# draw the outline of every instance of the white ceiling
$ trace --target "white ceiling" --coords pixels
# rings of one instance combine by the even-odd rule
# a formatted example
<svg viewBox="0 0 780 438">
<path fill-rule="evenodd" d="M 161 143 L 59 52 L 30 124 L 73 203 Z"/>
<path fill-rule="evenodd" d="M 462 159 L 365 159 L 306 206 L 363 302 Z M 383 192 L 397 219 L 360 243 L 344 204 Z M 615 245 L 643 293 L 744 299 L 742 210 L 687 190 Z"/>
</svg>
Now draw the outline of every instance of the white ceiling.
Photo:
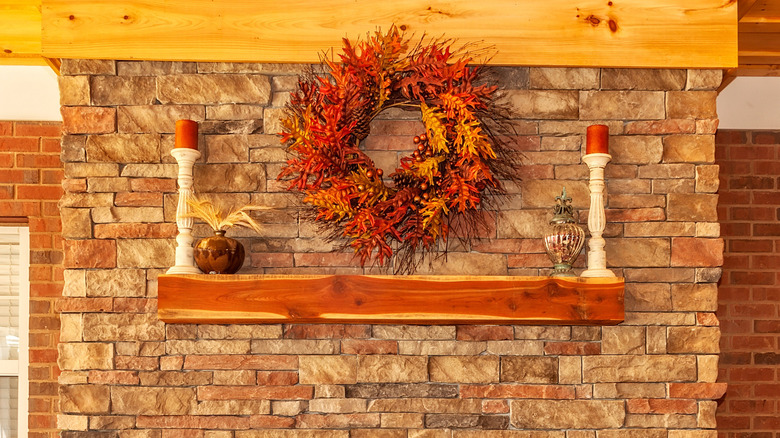
<svg viewBox="0 0 780 438">
<path fill-rule="evenodd" d="M 60 121 L 57 78 L 50 68 L 42 66 L 0 66 L 0 120 Z M 780 77 L 738 77 L 722 91 L 718 98 L 717 105 L 721 129 L 780 129 Z"/>
</svg>

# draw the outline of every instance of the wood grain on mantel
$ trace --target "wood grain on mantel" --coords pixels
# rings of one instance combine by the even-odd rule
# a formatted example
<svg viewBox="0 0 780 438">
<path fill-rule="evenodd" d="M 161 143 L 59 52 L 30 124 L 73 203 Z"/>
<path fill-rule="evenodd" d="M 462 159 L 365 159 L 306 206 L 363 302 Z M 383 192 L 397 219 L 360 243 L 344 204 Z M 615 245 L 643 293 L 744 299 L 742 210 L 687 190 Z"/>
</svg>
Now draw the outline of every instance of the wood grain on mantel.
<svg viewBox="0 0 780 438">
<path fill-rule="evenodd" d="M 158 290 L 158 316 L 162 321 L 171 323 L 327 323 L 458 324 L 539 324 L 562 325 L 611 325 L 621 323 L 624 317 L 624 280 L 619 278 L 604 278 L 600 279 L 500 276 L 385 276 L 329 275 L 286 276 L 282 275 L 160 275 Z"/>
</svg>

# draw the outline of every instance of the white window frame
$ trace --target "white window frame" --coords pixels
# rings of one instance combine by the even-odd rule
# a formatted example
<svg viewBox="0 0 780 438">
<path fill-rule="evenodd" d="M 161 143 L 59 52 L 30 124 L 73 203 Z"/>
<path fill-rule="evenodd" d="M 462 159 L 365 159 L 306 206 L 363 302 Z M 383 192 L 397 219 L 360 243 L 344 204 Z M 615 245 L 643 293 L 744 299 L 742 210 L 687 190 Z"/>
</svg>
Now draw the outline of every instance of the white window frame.
<svg viewBox="0 0 780 438">
<path fill-rule="evenodd" d="M 30 255 L 29 228 L 25 226 L 17 226 L 20 241 L 19 252 L 19 360 L 0 360 L 0 376 L 18 377 L 18 408 L 17 431 L 19 438 L 28 436 L 29 381 L 28 377 L 29 357 L 29 283 Z"/>
</svg>

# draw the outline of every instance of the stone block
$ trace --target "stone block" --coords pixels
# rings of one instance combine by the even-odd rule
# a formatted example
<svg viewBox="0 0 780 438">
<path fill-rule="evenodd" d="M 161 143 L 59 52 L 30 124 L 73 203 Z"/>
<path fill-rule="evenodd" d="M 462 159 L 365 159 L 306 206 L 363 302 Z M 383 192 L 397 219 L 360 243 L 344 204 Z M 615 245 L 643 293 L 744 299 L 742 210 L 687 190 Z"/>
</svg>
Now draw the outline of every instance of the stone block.
<svg viewBox="0 0 780 438">
<path fill-rule="evenodd" d="M 667 95 L 667 117 L 675 119 L 712 119 L 717 118 L 716 100 L 717 96 L 717 91 L 670 91 Z"/>
<path fill-rule="evenodd" d="M 197 193 L 212 192 L 220 193 L 229 192 L 260 192 L 265 191 L 266 183 L 266 173 L 263 165 L 257 164 L 210 164 L 206 165 L 196 165 L 194 169 L 194 177 L 195 181 L 194 188 Z"/>
<path fill-rule="evenodd" d="M 216 325 L 202 324 L 197 326 L 197 336 L 201 339 L 273 339 L 282 337 L 282 325 Z"/>
<path fill-rule="evenodd" d="M 284 116 L 284 108 L 267 108 L 264 110 L 263 127 L 263 132 L 270 135 L 271 134 L 276 135 L 284 131 L 281 120 Z"/>
<path fill-rule="evenodd" d="M 62 62 L 60 72 L 63 75 L 116 75 L 116 62 L 112 60 L 80 59 L 68 59 L 66 58 L 61 60 Z"/>
<path fill-rule="evenodd" d="M 456 326 L 432 326 L 396 325 L 378 325 L 373 327 L 373 337 L 380 339 L 392 339 L 396 340 L 407 339 L 421 339 L 436 340 L 455 339 L 456 335 Z"/>
<path fill-rule="evenodd" d="M 212 380 L 212 372 L 188 371 L 184 372 L 178 371 L 154 371 L 152 372 L 143 372 L 139 373 L 140 386 L 164 386 L 168 387 L 177 386 L 189 386 L 208 385 L 213 384 L 217 385 L 222 383 L 217 383 L 216 379 Z M 254 371 L 250 370 L 245 370 L 245 372 L 254 375 Z M 226 373 L 229 371 L 223 371 L 220 373 Z"/>
<path fill-rule="evenodd" d="M 235 103 L 268 104 L 270 100 L 271 92 L 270 80 L 266 75 L 243 74 L 220 75 L 216 74 L 202 74 L 192 75 L 185 74 L 161 76 L 157 78 L 157 99 L 163 104 L 202 104 Z"/>
<path fill-rule="evenodd" d="M 89 105 L 90 93 L 88 76 L 58 76 L 58 81 L 60 97 L 60 105 L 64 106 L 79 105 Z"/>
<path fill-rule="evenodd" d="M 597 383 L 593 385 L 594 389 L 593 394 L 594 398 L 603 399 L 626 398 L 666 398 L 666 384 L 662 383 Z"/>
<path fill-rule="evenodd" d="M 60 144 L 61 151 L 60 156 L 62 163 L 78 162 L 82 162 L 86 161 L 86 151 L 85 153 L 86 136 L 78 135 L 63 135 Z"/>
<path fill-rule="evenodd" d="M 220 163 L 247 162 L 249 158 L 250 139 L 245 135 L 211 135 L 206 137 L 206 147 L 205 154 L 207 163 Z"/>
<path fill-rule="evenodd" d="M 87 271 L 86 275 L 86 279 L 88 287 L 87 292 L 87 296 L 94 297 L 140 297 L 145 296 L 146 288 L 146 274 L 144 270 L 136 269 L 114 269 L 112 270 L 99 270 Z"/>
<path fill-rule="evenodd" d="M 599 356 L 583 356 L 583 382 L 588 383 L 615 382 L 657 382 L 696 381 L 696 357 L 689 355 L 603 355 Z"/>
<path fill-rule="evenodd" d="M 718 373 L 719 355 L 697 355 L 698 377 L 698 381 L 706 383 L 715 383 L 718 377 Z"/>
<path fill-rule="evenodd" d="M 423 263 L 416 271 L 416 275 L 507 275 L 507 264 L 506 257 L 502 254 L 469 253 L 453 252 L 448 253 L 447 257 L 437 258 L 430 264 Z"/>
<path fill-rule="evenodd" d="M 670 256 L 671 250 L 669 240 L 661 238 L 608 238 L 605 245 L 607 264 L 608 267 L 665 267 L 669 266 Z"/>
<path fill-rule="evenodd" d="M 667 438 L 667 429 L 613 429 L 611 430 L 598 430 L 598 438 Z"/>
<path fill-rule="evenodd" d="M 404 397 L 400 398 L 384 398 L 369 401 L 368 412 L 396 412 L 439 413 L 461 413 L 465 414 L 474 413 L 481 413 L 482 405 L 479 399 L 434 398 L 417 398 Z"/>
<path fill-rule="evenodd" d="M 211 105 L 206 107 L 206 119 L 225 120 L 263 120 L 264 107 L 259 105 L 247 104 L 218 104 L 216 105 Z"/>
<path fill-rule="evenodd" d="M 121 174 L 122 177 L 160 178 L 173 179 L 177 178 L 178 172 L 178 166 L 175 164 L 142 164 L 133 163 L 123 166 Z"/>
<path fill-rule="evenodd" d="M 63 271 L 64 283 L 62 293 L 62 297 L 86 297 L 86 287 L 85 270 L 79 270 L 67 269 Z"/>
<path fill-rule="evenodd" d="M 663 143 L 664 147 L 663 152 L 663 163 L 713 163 L 715 158 L 715 144 L 713 135 L 671 135 L 664 138 Z"/>
<path fill-rule="evenodd" d="M 625 307 L 626 311 L 672 311 L 671 294 L 671 289 L 669 283 L 630 283 L 625 285 Z"/>
<path fill-rule="evenodd" d="M 112 240 L 66 240 L 63 242 L 64 252 L 64 259 L 63 266 L 66 268 L 113 268 L 117 266 L 117 253 L 116 242 Z"/>
<path fill-rule="evenodd" d="M 505 356 L 501 358 L 500 382 L 533 383 L 558 383 L 558 357 L 513 356 Z"/>
<path fill-rule="evenodd" d="M 540 340 L 514 340 L 512 341 L 487 341 L 486 353 L 497 355 L 544 355 L 544 342 Z"/>
<path fill-rule="evenodd" d="M 193 412 L 197 403 L 194 388 L 133 387 L 113 386 L 111 390 L 111 410 L 113 414 L 136 415 L 187 415 Z"/>
<path fill-rule="evenodd" d="M 661 138 L 657 136 L 638 136 L 640 135 L 622 136 L 617 135 L 610 138 L 609 150 L 613 158 L 611 163 L 618 164 L 655 164 L 660 163 L 663 156 L 663 144 Z"/>
<path fill-rule="evenodd" d="M 717 238 L 695 238 L 680 237 L 672 239 L 671 250 L 671 266 L 698 267 L 719 267 L 723 265 L 723 260 L 724 243 L 723 239 Z"/>
<path fill-rule="evenodd" d="M 114 223 L 132 223 L 155 222 L 163 222 L 163 209 L 159 207 L 97 207 L 92 209 L 92 221 L 97 224 Z M 131 237 L 129 236 L 119 236 L 122 237 Z"/>
<path fill-rule="evenodd" d="M 367 399 L 361 399 L 327 398 L 325 399 L 313 399 L 308 402 L 308 412 L 321 413 L 344 413 L 367 412 Z"/>
<path fill-rule="evenodd" d="M 529 72 L 529 87 L 532 89 L 571 89 L 575 90 L 586 89 L 599 89 L 599 69 L 595 68 L 532 68 Z"/>
<path fill-rule="evenodd" d="M 95 107 L 81 106 L 67 107 L 63 106 L 60 110 L 63 120 L 62 130 L 66 134 L 102 134 L 114 132 L 116 125 L 116 109 L 107 107 Z"/>
<path fill-rule="evenodd" d="M 276 401 L 271 401 L 271 412 L 273 415 L 288 416 L 294 416 L 306 410 L 309 402 L 303 401 Z"/>
<path fill-rule="evenodd" d="M 447 384 L 425 383 L 380 383 L 378 384 L 367 384 L 347 385 L 342 394 L 337 397 L 358 398 L 389 398 L 393 399 L 406 397 L 410 398 L 431 399 L 452 399 L 458 397 L 459 391 L 457 386 Z"/>
<path fill-rule="evenodd" d="M 687 77 L 686 72 L 682 70 L 672 69 L 654 69 L 612 68 L 606 68 L 601 70 L 601 89 L 649 90 L 659 90 L 663 91 L 678 90 L 682 90 L 685 85 Z"/>
<path fill-rule="evenodd" d="M 90 209 L 84 208 L 60 208 L 60 215 L 62 223 L 62 237 L 66 239 L 83 239 L 92 237 L 92 226 L 90 214 Z"/>
<path fill-rule="evenodd" d="M 428 361 L 426 357 L 416 356 L 377 355 L 375 356 L 358 356 L 357 382 L 424 382 L 428 380 Z"/>
<path fill-rule="evenodd" d="M 717 90 L 721 85 L 723 78 L 723 71 L 719 69 L 710 69 L 706 70 L 702 69 L 688 69 L 688 77 L 686 85 L 686 90 Z"/>
<path fill-rule="evenodd" d="M 57 414 L 57 428 L 61 430 L 82 430 L 80 431 L 87 430 L 88 426 L 88 421 L 89 417 L 85 415 L 71 415 Z"/>
<path fill-rule="evenodd" d="M 89 341 L 148 341 L 165 339 L 164 325 L 155 314 L 109 313 L 85 313 L 84 318 L 84 340 Z"/>
<path fill-rule="evenodd" d="M 102 414 L 109 413 L 110 405 L 110 393 L 109 386 L 103 385 L 64 385 L 60 387 L 59 396 L 60 410 L 64 413 L 87 414 Z"/>
<path fill-rule="evenodd" d="M 114 351 L 113 344 L 107 343 L 60 343 L 58 346 L 58 365 L 61 370 L 113 369 L 113 365 Z"/>
<path fill-rule="evenodd" d="M 679 283 L 694 282 L 695 272 L 694 268 L 648 268 L 644 269 L 641 268 L 637 269 L 624 269 L 624 275 L 627 282 L 646 283 L 655 282 L 661 280 L 671 283 Z"/>
<path fill-rule="evenodd" d="M 693 179 L 695 176 L 695 165 L 686 163 L 679 163 L 675 164 L 654 164 L 638 167 L 638 177 L 644 179 L 677 179 L 682 178 Z"/>
<path fill-rule="evenodd" d="M 86 143 L 86 148 L 87 160 L 91 162 L 130 163 L 156 163 L 160 162 L 161 152 L 161 143 L 159 135 L 151 134 L 110 134 L 99 136 L 89 136 Z"/>
<path fill-rule="evenodd" d="M 299 359 L 299 379 L 301 384 L 353 384 L 357 382 L 358 368 L 358 361 L 356 356 L 301 356 Z"/>
<path fill-rule="evenodd" d="M 643 327 L 633 326 L 606 326 L 602 328 L 602 339 L 601 354 L 624 354 L 628 355 L 635 354 L 644 354 L 645 350 L 645 331 Z"/>
<path fill-rule="evenodd" d="M 667 220 L 672 221 L 713 222 L 718 222 L 717 210 L 718 194 L 696 194 L 670 193 L 668 196 Z"/>
<path fill-rule="evenodd" d="M 668 430 L 668 438 L 717 438 L 718 434 L 717 430 L 694 430 L 692 429 L 686 430 Z"/>
<path fill-rule="evenodd" d="M 197 73 L 196 63 L 188 62 L 153 61 L 117 61 L 116 69 L 119 76 L 154 76 L 180 74 Z"/>
<path fill-rule="evenodd" d="M 695 189 L 697 193 L 716 193 L 719 187 L 719 165 L 702 165 L 696 166 Z"/>
<path fill-rule="evenodd" d="M 512 400 L 511 405 L 511 422 L 514 427 L 522 429 L 590 429 L 615 428 L 623 426 L 626 414 L 623 401 L 611 400 Z"/>
<path fill-rule="evenodd" d="M 437 356 L 429 358 L 429 364 L 430 380 L 437 382 L 462 383 L 494 383 L 499 381 L 499 356 Z"/>
<path fill-rule="evenodd" d="M 580 91 L 580 120 L 658 120 L 665 119 L 664 92 L 650 91 Z"/>
<path fill-rule="evenodd" d="M 166 268 L 174 265 L 175 243 L 174 239 L 121 239 L 117 241 L 117 267 L 122 268 Z"/>
<path fill-rule="evenodd" d="M 155 78 L 136 76 L 131 77 L 111 76 L 92 76 L 90 82 L 91 101 L 92 105 L 108 106 L 129 105 L 149 105 L 154 103 L 155 99 Z"/>
<path fill-rule="evenodd" d="M 513 118 L 522 119 L 550 119 L 554 120 L 578 118 L 579 99 L 577 91 L 559 90 L 505 90 L 498 99 L 499 102 L 507 104 L 510 108 Z"/>
<path fill-rule="evenodd" d="M 695 236 L 695 224 L 692 222 L 639 222 L 635 223 L 624 223 L 624 237 L 666 237 L 691 236 Z"/>
<path fill-rule="evenodd" d="M 540 180 L 535 179 L 522 182 L 522 200 L 524 208 L 545 208 L 551 210 L 555 203 L 555 197 L 560 195 L 563 187 L 566 187 L 567 195 L 572 198 L 572 204 L 575 208 L 580 209 L 588 208 L 590 201 L 590 196 L 587 181 L 572 181 Z"/>
<path fill-rule="evenodd" d="M 667 335 L 667 351 L 670 353 L 698 353 L 702 354 L 712 353 L 710 354 L 719 353 L 720 327 L 703 327 L 699 326 L 687 327 L 669 327 Z"/>
<path fill-rule="evenodd" d="M 201 105 L 133 105 L 129 106 L 121 106 L 117 108 L 117 132 L 130 134 L 139 133 L 154 134 L 173 133 L 175 130 L 175 121 L 182 119 L 186 119 L 203 122 L 205 114 L 205 108 Z M 202 145 L 202 138 L 200 142 Z"/>
<path fill-rule="evenodd" d="M 646 350 L 647 354 L 667 354 L 666 342 L 667 340 L 666 331 L 666 327 L 660 326 L 651 326 L 646 328 L 647 345 Z"/>
<path fill-rule="evenodd" d="M 386 413 L 381 415 L 381 419 L 380 427 L 387 429 L 393 429 L 424 428 L 424 415 L 415 413 Z"/>
<path fill-rule="evenodd" d="M 335 354 L 339 352 L 339 342 L 332 340 L 298 340 L 275 339 L 271 340 L 251 340 L 251 352 L 254 354 L 297 354 L 305 355 L 312 354 L 318 355 L 331 354 Z"/>
<path fill-rule="evenodd" d="M 60 321 L 60 329 L 59 336 L 60 342 L 77 342 L 82 341 L 83 325 L 83 321 L 82 314 L 73 314 L 61 313 L 59 317 Z"/>
<path fill-rule="evenodd" d="M 113 177 L 119 175 L 119 165 L 115 163 L 65 163 L 63 167 L 66 178 L 102 177 Z M 100 195 L 104 197 L 107 195 Z"/>
<path fill-rule="evenodd" d="M 497 234 L 498 238 L 541 238 L 549 222 L 551 215 L 547 210 L 511 210 L 503 211 L 500 216 L 497 227 Z"/>
<path fill-rule="evenodd" d="M 174 354 L 191 355 L 195 354 L 210 355 L 218 355 L 222 354 L 231 355 L 248 354 L 250 349 L 250 344 L 249 340 L 168 340 L 165 344 L 167 354 Z"/>
<path fill-rule="evenodd" d="M 672 306 L 674 311 L 683 311 L 712 312 L 717 311 L 718 297 L 718 290 L 716 284 L 672 284 L 671 288 Z"/>
<path fill-rule="evenodd" d="M 572 356 L 563 356 L 559 358 L 559 384 L 578 384 L 582 383 L 582 362 L 580 357 Z"/>
<path fill-rule="evenodd" d="M 433 356 L 442 355 L 477 355 L 485 352 L 486 344 L 483 342 L 470 342 L 448 341 L 398 341 L 398 352 L 402 355 L 429 355 Z"/>
</svg>

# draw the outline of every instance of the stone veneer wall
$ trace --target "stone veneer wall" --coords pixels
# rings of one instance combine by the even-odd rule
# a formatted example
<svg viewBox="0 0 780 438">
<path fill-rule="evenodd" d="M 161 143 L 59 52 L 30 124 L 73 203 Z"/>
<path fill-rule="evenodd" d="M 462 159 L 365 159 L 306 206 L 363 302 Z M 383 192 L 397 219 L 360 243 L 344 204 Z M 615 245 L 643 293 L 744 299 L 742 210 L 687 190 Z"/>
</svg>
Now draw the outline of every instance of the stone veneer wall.
<svg viewBox="0 0 780 438">
<path fill-rule="evenodd" d="M 728 391 L 718 410 L 719 429 L 725 437 L 775 438 L 780 436 L 780 342 L 780 299 L 778 270 L 780 255 L 778 247 L 780 203 L 778 192 L 780 185 L 780 131 L 719 131 L 716 137 L 716 161 L 720 166 L 721 180 L 719 213 L 725 245 L 723 273 L 719 289 L 719 309 L 717 314 L 722 324 L 721 355 L 721 380 L 729 383 Z"/>
<path fill-rule="evenodd" d="M 524 181 L 485 235 L 493 239 L 468 251 L 455 246 L 446 261 L 421 271 L 438 274 L 545 275 L 551 268 L 540 241 L 554 198 L 565 184 L 577 207 L 588 208 L 587 169 L 581 162 L 586 125 L 603 122 L 611 126 L 613 163 L 608 166 L 608 260 L 618 275 L 626 277 L 626 322 L 613 327 L 527 326 L 239 325 L 166 325 L 156 319 L 156 277 L 173 263 L 176 166 L 170 155 L 176 118 L 200 120 L 202 160 L 195 169 L 196 190 L 224 200 L 268 205 L 276 208 L 259 216 L 266 228 L 260 237 L 238 232 L 250 251 L 243 273 L 364 273 L 348 253 L 335 252 L 299 214 L 299 203 L 275 179 L 285 156 L 276 136 L 280 108 L 296 82 L 299 66 L 282 65 L 64 60 L 60 81 L 65 133 L 62 141 L 67 191 L 61 202 L 65 243 L 65 286 L 62 306 L 60 424 L 64 437 L 375 437 L 714 437 L 716 401 L 726 386 L 717 382 L 719 328 L 715 313 L 723 246 L 717 221 L 718 168 L 714 165 L 715 101 L 720 71 L 597 69 L 496 68 L 504 99 L 513 104 L 521 133 L 516 142 L 525 154 Z M 385 170 L 412 146 L 411 137 L 421 129 L 413 113 L 389 112 L 374 123 L 365 147 Z"/>
<path fill-rule="evenodd" d="M 30 283 L 29 356 L 29 409 L 28 436 L 32 438 L 53 437 L 57 435 L 56 424 L 58 387 L 57 346 L 59 335 L 59 321 L 55 302 L 61 294 L 63 283 L 61 225 L 57 203 L 63 192 L 61 185 L 63 174 L 60 149 L 61 126 L 56 122 L 0 121 L 0 223 L 11 223 L 26 222 L 30 233 L 30 262 L 29 279 Z"/>
</svg>

